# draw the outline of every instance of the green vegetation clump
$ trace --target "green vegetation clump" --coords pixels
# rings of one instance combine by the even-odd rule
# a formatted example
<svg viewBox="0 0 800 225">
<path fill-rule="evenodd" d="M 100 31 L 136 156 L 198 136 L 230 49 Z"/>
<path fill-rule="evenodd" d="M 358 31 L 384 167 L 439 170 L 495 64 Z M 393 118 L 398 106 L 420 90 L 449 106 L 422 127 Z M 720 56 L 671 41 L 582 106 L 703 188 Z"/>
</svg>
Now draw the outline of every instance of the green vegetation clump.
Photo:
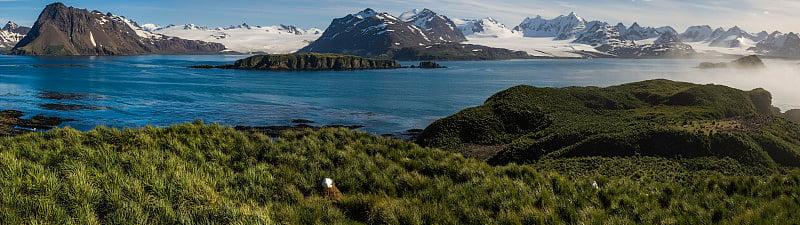
<svg viewBox="0 0 800 225">
<path fill-rule="evenodd" d="M 424 148 L 407 141 L 377 137 L 363 132 L 338 129 L 291 131 L 274 138 L 217 125 L 205 125 L 199 122 L 163 128 L 149 127 L 119 130 L 100 127 L 88 132 L 81 132 L 67 128 L 0 139 L 0 223 L 5 224 L 711 224 L 773 224 L 799 220 L 800 170 L 783 171 L 761 176 L 734 176 L 708 171 L 700 176 L 653 176 L 650 172 L 630 177 L 615 177 L 589 172 L 566 176 L 540 171 L 533 166 L 512 164 L 494 167 L 480 161 L 434 148 Z M 660 158 L 633 157 L 613 160 L 622 163 L 619 169 L 630 169 L 641 163 L 660 164 Z M 332 178 L 341 195 L 330 200 L 320 186 L 324 178 Z M 698 162 L 689 161 L 672 164 L 677 168 L 690 168 Z M 597 165 L 614 162 L 598 160 Z M 724 159 L 716 165 L 726 166 Z"/>
<path fill-rule="evenodd" d="M 539 88 L 528 86 L 517 86 L 493 95 L 481 106 L 466 109 L 456 114 L 434 122 L 418 137 L 417 142 L 424 146 L 441 147 L 471 155 L 486 155 L 492 164 L 521 163 L 539 163 L 586 157 L 631 157 L 648 156 L 676 159 L 706 157 L 729 158 L 748 169 L 742 170 L 757 173 L 769 173 L 779 166 L 800 166 L 800 126 L 775 115 L 769 92 L 762 89 L 743 91 L 719 85 L 702 85 L 664 80 L 651 80 L 605 88 L 589 87 Z"/>
</svg>

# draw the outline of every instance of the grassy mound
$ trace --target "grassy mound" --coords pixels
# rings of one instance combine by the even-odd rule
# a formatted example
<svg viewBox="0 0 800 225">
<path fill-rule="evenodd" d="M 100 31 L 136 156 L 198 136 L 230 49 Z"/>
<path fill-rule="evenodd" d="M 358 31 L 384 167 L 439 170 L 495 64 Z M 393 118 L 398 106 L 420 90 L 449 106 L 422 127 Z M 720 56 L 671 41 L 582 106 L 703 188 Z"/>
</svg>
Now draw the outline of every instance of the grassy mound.
<svg viewBox="0 0 800 225">
<path fill-rule="evenodd" d="M 259 134 L 236 131 L 229 127 L 198 123 L 163 128 L 117 129 L 100 128 L 84 133 L 69 129 L 61 129 L 0 139 L 0 224 L 292 224 L 576 224 L 628 224 L 632 223 L 695 224 L 719 223 L 738 224 L 770 224 L 798 220 L 800 205 L 800 171 L 789 171 L 762 176 L 727 176 L 713 172 L 699 176 L 673 176 L 680 179 L 665 179 L 644 175 L 636 178 L 611 178 L 602 174 L 584 174 L 567 178 L 556 174 L 539 172 L 531 166 L 513 164 L 496 167 L 441 150 L 421 147 L 409 142 L 378 137 L 361 132 L 335 129 L 286 133 L 274 140 Z M 319 187 L 323 178 L 333 178 L 342 198 L 330 201 Z M 641 162 L 658 163 L 659 159 L 643 158 L 627 158 L 633 165 Z"/>
<path fill-rule="evenodd" d="M 590 87 L 540 88 L 528 86 L 517 86 L 493 95 L 481 106 L 466 109 L 456 114 L 436 121 L 419 136 L 417 142 L 424 146 L 441 147 L 466 153 L 494 148 L 497 154 L 490 154 L 490 162 L 500 164 L 511 163 L 532 163 L 538 161 L 600 156 L 605 157 L 626 157 L 649 156 L 677 159 L 682 158 L 714 157 L 719 159 L 730 158 L 754 172 L 767 173 L 780 166 L 800 166 L 800 126 L 773 115 L 770 93 L 762 89 L 743 91 L 719 85 L 702 85 L 664 80 L 651 80 L 605 88 Z"/>
</svg>

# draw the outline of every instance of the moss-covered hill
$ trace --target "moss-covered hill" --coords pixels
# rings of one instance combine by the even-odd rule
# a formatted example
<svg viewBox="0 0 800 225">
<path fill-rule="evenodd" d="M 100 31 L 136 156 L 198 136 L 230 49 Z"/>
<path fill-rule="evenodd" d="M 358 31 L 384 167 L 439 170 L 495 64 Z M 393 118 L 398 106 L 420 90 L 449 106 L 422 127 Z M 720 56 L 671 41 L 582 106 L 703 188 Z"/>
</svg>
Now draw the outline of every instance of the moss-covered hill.
<svg viewBox="0 0 800 225">
<path fill-rule="evenodd" d="M 164 128 L 116 129 L 100 128 L 87 132 L 64 129 L 0 138 L 0 224 L 403 224 L 776 224 L 799 220 L 800 171 L 788 171 L 760 176 L 727 176 L 712 172 L 699 176 L 633 177 L 611 177 L 598 174 L 568 177 L 540 171 L 529 165 L 491 166 L 483 162 L 437 149 L 423 148 L 406 141 L 384 138 L 357 131 L 326 129 L 319 131 L 289 132 L 273 139 L 259 134 L 236 131 L 229 127 L 193 123 Z M 328 199 L 320 188 L 323 178 L 332 178 L 341 193 L 340 199 Z M 643 157 L 641 161 L 659 161 L 659 159 Z"/>
<path fill-rule="evenodd" d="M 688 159 L 708 157 L 716 159 L 730 159 L 752 172 L 769 172 L 780 166 L 800 167 L 800 126 L 779 117 L 779 110 L 771 106 L 771 94 L 763 89 L 743 91 L 720 85 L 702 85 L 664 80 L 652 80 L 604 88 L 592 87 L 540 88 L 528 86 L 517 86 L 496 94 L 487 100 L 484 105 L 467 109 L 433 123 L 418 137 L 418 143 L 425 146 L 442 147 L 471 155 L 487 157 L 492 163 L 501 164 L 512 162 L 550 164 L 583 157 L 630 157 L 649 156 L 673 159 Z"/>
</svg>

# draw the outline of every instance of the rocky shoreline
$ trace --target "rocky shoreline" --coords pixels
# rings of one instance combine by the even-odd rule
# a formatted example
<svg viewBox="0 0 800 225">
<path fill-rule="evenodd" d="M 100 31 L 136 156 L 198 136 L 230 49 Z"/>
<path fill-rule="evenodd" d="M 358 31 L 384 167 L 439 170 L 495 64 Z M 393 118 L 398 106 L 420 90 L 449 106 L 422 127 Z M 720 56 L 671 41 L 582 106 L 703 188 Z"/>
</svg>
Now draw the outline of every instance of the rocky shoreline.
<svg viewBox="0 0 800 225">
<path fill-rule="evenodd" d="M 64 122 L 71 121 L 72 120 L 55 117 L 47 117 L 43 115 L 37 115 L 29 119 L 23 119 L 24 113 L 20 111 L 12 110 L 4 110 L 0 112 L 0 136 L 9 136 L 22 134 L 39 130 L 46 130 L 54 128 Z"/>
</svg>

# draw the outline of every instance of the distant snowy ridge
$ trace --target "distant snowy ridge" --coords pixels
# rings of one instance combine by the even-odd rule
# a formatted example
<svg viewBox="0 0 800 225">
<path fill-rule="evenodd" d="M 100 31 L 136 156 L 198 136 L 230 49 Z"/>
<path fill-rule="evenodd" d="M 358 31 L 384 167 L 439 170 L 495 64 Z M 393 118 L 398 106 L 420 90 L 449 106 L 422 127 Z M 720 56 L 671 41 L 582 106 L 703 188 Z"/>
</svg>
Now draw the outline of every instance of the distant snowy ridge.
<svg viewBox="0 0 800 225">
<path fill-rule="evenodd" d="M 226 46 L 226 51 L 242 53 L 259 53 L 278 54 L 293 53 L 309 44 L 321 36 L 322 30 L 315 28 L 305 30 L 292 26 L 283 25 L 267 26 L 251 26 L 245 23 L 240 25 L 210 29 L 206 27 L 198 26 L 191 24 L 187 24 L 180 26 L 174 25 L 170 25 L 163 27 L 153 24 L 148 24 L 142 25 L 143 29 L 151 31 L 155 33 L 179 37 L 186 39 L 220 43 Z"/>
<path fill-rule="evenodd" d="M 793 40 L 799 34 L 768 33 L 764 31 L 756 33 L 749 33 L 738 27 L 714 29 L 707 25 L 689 27 L 685 32 L 680 33 L 670 26 L 656 27 L 645 27 L 636 22 L 628 26 L 621 23 L 614 25 L 601 21 L 589 21 L 573 13 L 548 19 L 538 16 L 526 18 L 518 25 L 511 30 L 491 18 L 480 20 L 455 20 L 460 30 L 464 33 L 471 43 L 526 51 L 533 55 L 569 55 L 577 51 L 597 51 L 614 54 L 624 54 L 631 57 L 661 56 L 665 51 L 676 50 L 672 54 L 685 55 L 696 50 L 703 53 L 740 55 L 757 54 L 793 57 L 798 54 L 793 41 L 785 45 L 783 39 Z"/>
<path fill-rule="evenodd" d="M 693 53 L 692 47 L 684 44 L 677 38 L 678 34 L 672 27 L 642 27 L 637 22 L 628 27 L 621 23 L 614 25 L 600 21 L 588 21 L 574 12 L 567 15 L 562 15 L 552 19 L 546 19 L 540 16 L 526 18 L 518 25 L 511 29 L 490 18 L 479 20 L 458 20 L 459 27 L 469 39 L 469 43 L 481 44 L 493 47 L 499 47 L 525 51 L 532 55 L 539 56 L 568 57 L 581 57 L 599 55 L 604 56 L 608 54 L 623 57 L 654 57 L 670 55 L 683 55 Z"/>
</svg>

